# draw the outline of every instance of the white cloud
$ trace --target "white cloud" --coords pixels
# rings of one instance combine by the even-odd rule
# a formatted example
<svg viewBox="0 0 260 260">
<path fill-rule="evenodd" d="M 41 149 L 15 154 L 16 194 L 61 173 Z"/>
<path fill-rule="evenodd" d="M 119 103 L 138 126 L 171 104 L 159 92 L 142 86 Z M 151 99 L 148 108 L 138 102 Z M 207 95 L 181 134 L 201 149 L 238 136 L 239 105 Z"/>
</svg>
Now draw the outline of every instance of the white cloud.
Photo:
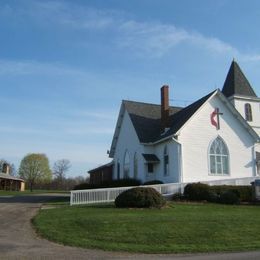
<svg viewBox="0 0 260 260">
<path fill-rule="evenodd" d="M 128 19 L 129 14 L 122 11 L 107 9 L 96 9 L 85 5 L 81 5 L 68 1 L 28 1 L 14 8 L 10 5 L 3 5 L 0 15 L 5 16 L 16 17 L 17 21 L 31 19 L 35 22 L 53 27 L 58 26 L 73 30 L 107 30 L 114 38 L 118 46 L 122 48 L 130 48 L 134 53 L 145 56 L 159 58 L 166 55 L 176 47 L 185 44 L 208 51 L 214 54 L 230 55 L 244 61 L 260 61 L 260 54 L 250 54 L 241 52 L 234 46 L 222 40 L 215 37 L 204 35 L 198 32 L 186 30 L 173 24 L 163 24 L 159 22 L 145 22 L 132 20 Z M 28 68 L 22 64 L 17 64 L 16 68 L 17 72 L 26 73 Z M 4 71 L 0 67 L 0 73 Z"/>
<path fill-rule="evenodd" d="M 210 51 L 219 53 L 238 52 L 235 48 L 228 44 L 216 38 L 208 37 L 204 36 L 197 32 L 190 32 L 185 30 L 181 28 L 178 28 L 173 25 L 169 25 L 157 23 L 142 23 L 134 21 L 127 21 L 121 25 L 120 30 L 122 32 L 122 36 L 120 39 L 120 45 L 124 47 L 135 49 L 141 52 L 145 52 L 151 54 L 149 55 L 160 57 L 166 54 L 176 46 L 186 43 L 200 48 L 207 49 Z"/>
<path fill-rule="evenodd" d="M 32 1 L 28 0 L 28 1 L 24 3 L 19 5 L 19 7 L 14 8 L 10 5 L 5 5 L 2 11 L 0 11 L 0 15 L 5 16 L 12 16 L 14 13 L 19 20 L 26 20 L 33 19 L 37 23 L 44 25 L 57 26 L 64 26 L 68 28 L 77 29 L 102 29 L 107 27 L 114 23 L 115 17 L 120 16 L 120 12 L 112 10 L 107 10 L 96 9 L 79 5 L 72 2 L 58 1 Z"/>
</svg>

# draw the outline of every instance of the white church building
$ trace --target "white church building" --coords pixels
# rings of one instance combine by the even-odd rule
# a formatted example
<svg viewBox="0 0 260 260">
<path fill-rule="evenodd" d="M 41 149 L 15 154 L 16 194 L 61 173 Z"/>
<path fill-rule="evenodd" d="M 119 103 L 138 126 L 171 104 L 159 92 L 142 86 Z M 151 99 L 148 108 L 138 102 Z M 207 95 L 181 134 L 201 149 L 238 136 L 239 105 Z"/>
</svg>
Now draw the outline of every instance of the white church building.
<svg viewBox="0 0 260 260">
<path fill-rule="evenodd" d="M 159 180 L 165 183 L 208 181 L 221 179 L 251 177 L 260 175 L 260 146 L 259 142 L 260 128 L 260 99 L 256 94 L 237 63 L 233 61 L 228 73 L 222 90 L 215 90 L 185 108 L 169 106 L 169 87 L 164 85 L 161 89 L 161 105 L 129 101 L 122 101 L 114 135 L 109 155 L 113 160 L 112 179 L 135 178 L 144 182 L 152 180 Z"/>
</svg>

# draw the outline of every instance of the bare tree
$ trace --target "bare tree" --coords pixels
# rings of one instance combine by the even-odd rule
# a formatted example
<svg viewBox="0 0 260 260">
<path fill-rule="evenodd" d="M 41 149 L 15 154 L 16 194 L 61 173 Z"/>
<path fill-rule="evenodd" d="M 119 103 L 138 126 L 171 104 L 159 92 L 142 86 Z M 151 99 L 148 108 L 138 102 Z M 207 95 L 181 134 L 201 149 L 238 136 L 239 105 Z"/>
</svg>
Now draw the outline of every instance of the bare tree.
<svg viewBox="0 0 260 260">
<path fill-rule="evenodd" d="M 53 166 L 53 174 L 56 178 L 60 187 L 62 187 L 63 182 L 65 178 L 66 172 L 70 169 L 71 165 L 69 160 L 67 159 L 63 159 L 56 161 Z"/>
</svg>

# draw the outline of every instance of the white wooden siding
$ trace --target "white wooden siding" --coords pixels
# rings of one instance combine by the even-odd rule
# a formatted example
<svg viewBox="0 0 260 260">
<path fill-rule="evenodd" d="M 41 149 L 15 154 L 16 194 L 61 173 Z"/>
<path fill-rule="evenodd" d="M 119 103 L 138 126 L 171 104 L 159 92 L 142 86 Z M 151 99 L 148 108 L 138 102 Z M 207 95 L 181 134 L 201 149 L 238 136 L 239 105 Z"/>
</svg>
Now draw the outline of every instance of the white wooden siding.
<svg viewBox="0 0 260 260">
<path fill-rule="evenodd" d="M 121 127 L 118 138 L 115 152 L 114 156 L 114 160 L 115 164 L 113 175 L 113 179 L 117 179 L 117 166 L 116 164 L 119 159 L 120 165 L 120 178 L 123 178 L 124 172 L 123 174 L 124 157 L 126 149 L 128 150 L 130 158 L 130 177 L 133 178 L 134 174 L 134 156 L 135 152 L 137 153 L 138 161 L 138 179 L 139 179 L 143 181 L 145 180 L 143 172 L 144 170 L 144 163 L 142 154 L 143 152 L 143 145 L 141 145 L 138 138 L 132 123 L 129 115 L 127 111 L 125 111 L 122 122 Z"/>
<path fill-rule="evenodd" d="M 247 131 L 227 108 L 217 96 L 215 96 L 201 108 L 191 120 L 184 127 L 181 132 L 178 140 L 182 143 L 183 159 L 183 182 L 206 181 L 229 178 L 238 178 L 255 176 L 256 172 L 256 168 L 253 159 L 253 150 L 254 143 L 251 137 L 247 132 Z M 209 144 L 219 135 L 225 142 L 229 150 L 230 175 L 226 176 L 210 175 L 209 171 L 208 152 Z M 217 106 L 223 114 L 220 118 L 220 130 L 218 130 L 210 123 L 210 115 Z"/>
</svg>

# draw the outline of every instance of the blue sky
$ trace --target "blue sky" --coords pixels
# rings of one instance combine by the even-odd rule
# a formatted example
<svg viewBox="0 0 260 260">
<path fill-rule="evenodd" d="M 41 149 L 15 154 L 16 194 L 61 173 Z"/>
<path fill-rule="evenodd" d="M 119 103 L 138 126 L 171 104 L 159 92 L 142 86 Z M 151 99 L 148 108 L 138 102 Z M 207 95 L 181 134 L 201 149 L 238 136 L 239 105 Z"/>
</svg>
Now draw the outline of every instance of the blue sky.
<svg viewBox="0 0 260 260">
<path fill-rule="evenodd" d="M 0 157 L 15 163 L 18 169 L 20 161 L 25 154 L 35 152 L 45 153 L 49 158 L 52 165 L 55 160 L 66 158 L 73 164 L 69 176 L 85 175 L 88 169 L 109 161 L 106 152 L 110 147 L 121 100 L 126 99 L 148 102 L 159 103 L 161 85 L 166 84 L 170 85 L 171 105 L 183 105 L 195 100 L 217 88 L 221 88 L 233 57 L 237 60 L 256 92 L 260 96 L 260 36 L 259 32 L 260 18 L 260 1 L 198 0 L 194 1 L 188 0 L 179 1 L 169 0 L 124 0 L 52 1 L 14 0 L 10 1 L 0 0 L 0 97 L 1 105 L 0 116 L 1 120 L 0 129 L 1 144 Z"/>
</svg>

